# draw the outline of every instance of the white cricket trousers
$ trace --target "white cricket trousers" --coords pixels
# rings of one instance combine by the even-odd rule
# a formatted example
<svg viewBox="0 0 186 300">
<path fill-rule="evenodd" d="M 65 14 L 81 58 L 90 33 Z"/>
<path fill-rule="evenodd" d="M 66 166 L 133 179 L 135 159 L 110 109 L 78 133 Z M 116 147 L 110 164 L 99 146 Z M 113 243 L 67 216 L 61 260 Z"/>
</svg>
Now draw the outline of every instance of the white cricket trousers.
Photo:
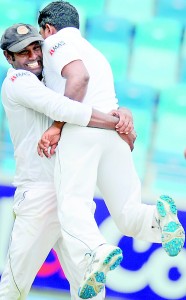
<svg viewBox="0 0 186 300">
<path fill-rule="evenodd" d="M 14 198 L 13 208 L 15 215 L 15 220 L 12 231 L 6 265 L 1 279 L 0 288 L 0 300 L 22 300 L 26 299 L 36 275 L 46 258 L 52 248 L 56 251 L 60 262 L 65 274 L 69 280 L 72 300 L 79 300 L 78 293 L 79 285 L 85 270 L 85 265 L 82 265 L 82 269 L 74 266 L 63 244 L 63 239 L 61 235 L 60 225 L 57 214 L 57 205 L 55 189 L 53 184 L 47 184 L 45 187 L 41 186 L 36 188 L 26 189 L 17 189 Z M 104 299 L 104 292 L 98 295 L 95 299 L 100 300 Z M 73 240 L 73 247 L 75 247 L 75 244 Z"/>
<path fill-rule="evenodd" d="M 135 169 L 130 149 L 127 143 L 120 138 L 116 131 L 102 129 L 82 127 L 74 125 L 65 124 L 62 131 L 61 139 L 58 146 L 55 169 L 55 177 L 58 205 L 59 217 L 63 234 L 79 241 L 76 245 L 84 244 L 86 251 L 95 249 L 98 245 L 104 242 L 99 230 L 91 213 L 91 207 L 96 185 L 97 184 L 112 217 L 119 230 L 125 235 L 152 242 L 161 242 L 161 234 L 158 228 L 152 229 L 155 210 L 155 205 L 147 205 L 141 203 L 141 185 Z M 69 255 L 74 256 L 78 248 L 68 248 Z"/>
</svg>

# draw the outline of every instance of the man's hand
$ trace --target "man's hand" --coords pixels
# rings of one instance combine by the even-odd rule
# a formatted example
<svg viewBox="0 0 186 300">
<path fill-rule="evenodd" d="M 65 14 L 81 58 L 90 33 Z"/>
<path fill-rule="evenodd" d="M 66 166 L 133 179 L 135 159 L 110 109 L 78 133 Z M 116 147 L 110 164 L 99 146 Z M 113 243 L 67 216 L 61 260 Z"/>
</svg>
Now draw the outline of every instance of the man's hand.
<svg viewBox="0 0 186 300">
<path fill-rule="evenodd" d="M 133 131 L 134 129 L 133 121 L 133 117 L 131 111 L 126 108 L 120 108 L 117 110 L 112 110 L 110 113 L 111 115 L 119 117 L 119 121 L 117 125 L 116 126 L 116 131 L 121 134 L 123 134 L 121 133 L 127 134 Z"/>
<path fill-rule="evenodd" d="M 54 122 L 44 133 L 38 143 L 37 149 L 38 153 L 42 158 L 44 154 L 47 158 L 50 158 L 55 152 L 55 150 L 57 146 L 61 136 L 61 131 L 64 124 L 65 123 L 62 123 Z"/>
<path fill-rule="evenodd" d="M 134 143 L 136 139 L 137 135 L 135 131 L 133 129 L 133 131 L 127 134 L 123 133 L 119 133 L 118 131 L 119 136 L 128 144 L 132 152 L 134 148 Z"/>
</svg>

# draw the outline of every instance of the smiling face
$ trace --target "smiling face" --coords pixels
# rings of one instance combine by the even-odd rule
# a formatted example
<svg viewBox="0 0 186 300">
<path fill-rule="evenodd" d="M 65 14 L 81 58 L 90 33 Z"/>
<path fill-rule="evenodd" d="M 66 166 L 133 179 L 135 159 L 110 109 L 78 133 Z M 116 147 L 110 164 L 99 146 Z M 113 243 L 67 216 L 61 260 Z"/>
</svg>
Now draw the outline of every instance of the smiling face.
<svg viewBox="0 0 186 300">
<path fill-rule="evenodd" d="M 9 52 L 5 51 L 5 55 L 9 63 L 16 69 L 23 69 L 31 72 L 37 76 L 41 75 L 43 67 L 43 57 L 40 43 L 38 42 L 34 42 L 32 43 L 17 53 L 13 53 L 13 56 L 7 53 Z"/>
</svg>

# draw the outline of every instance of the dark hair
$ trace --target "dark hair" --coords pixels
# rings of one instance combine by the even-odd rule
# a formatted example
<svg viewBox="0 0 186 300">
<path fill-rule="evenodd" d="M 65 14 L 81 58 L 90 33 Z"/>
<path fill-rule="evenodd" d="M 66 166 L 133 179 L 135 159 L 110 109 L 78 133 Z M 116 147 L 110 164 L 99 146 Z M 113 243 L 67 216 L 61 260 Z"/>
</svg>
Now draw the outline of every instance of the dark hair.
<svg viewBox="0 0 186 300">
<path fill-rule="evenodd" d="M 70 4 L 70 3 L 63 1 L 55 1 L 46 6 L 43 10 L 39 12 L 38 23 L 41 28 L 45 29 L 47 24 L 54 26 L 57 31 L 67 27 L 74 27 L 78 29 L 79 29 L 79 15 L 75 7 Z"/>
<path fill-rule="evenodd" d="M 5 51 L 7 51 L 7 55 L 8 53 L 12 58 L 13 61 L 15 61 L 15 56 L 14 55 L 16 54 L 8 50 Z"/>
</svg>

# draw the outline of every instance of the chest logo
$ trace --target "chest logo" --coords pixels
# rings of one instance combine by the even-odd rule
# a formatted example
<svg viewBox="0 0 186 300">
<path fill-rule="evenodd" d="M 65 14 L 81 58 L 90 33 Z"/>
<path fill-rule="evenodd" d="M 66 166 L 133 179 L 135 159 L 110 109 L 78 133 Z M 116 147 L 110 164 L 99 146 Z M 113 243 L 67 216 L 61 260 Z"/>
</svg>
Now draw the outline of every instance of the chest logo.
<svg viewBox="0 0 186 300">
<path fill-rule="evenodd" d="M 58 43 L 49 50 L 50 55 L 52 56 L 56 51 L 58 49 L 64 45 L 65 43 L 62 41 L 61 41 Z"/>
</svg>

